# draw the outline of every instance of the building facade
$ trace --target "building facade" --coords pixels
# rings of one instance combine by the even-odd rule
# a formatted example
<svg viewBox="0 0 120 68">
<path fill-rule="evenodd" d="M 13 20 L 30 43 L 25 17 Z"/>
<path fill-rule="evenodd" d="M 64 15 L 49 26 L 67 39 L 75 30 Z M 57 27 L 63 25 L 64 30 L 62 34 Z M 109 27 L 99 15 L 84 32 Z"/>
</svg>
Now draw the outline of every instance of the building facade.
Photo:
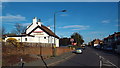
<svg viewBox="0 0 120 68">
<path fill-rule="evenodd" d="M 11 38 L 15 38 L 20 42 L 35 43 L 51 43 L 55 45 L 57 46 L 55 47 L 59 47 L 59 37 L 54 33 L 52 31 L 50 28 L 51 27 L 47 27 L 43 25 L 42 24 L 40 20 L 41 19 L 37 20 L 36 16 L 35 18 L 34 16 L 32 24 L 28 26 L 27 27 L 27 28 L 24 33 L 20 34 L 22 35 L 10 36 L 6 37 L 5 40 L 6 42 L 7 39 L 13 37 Z"/>
<path fill-rule="evenodd" d="M 100 46 L 103 42 L 103 41 L 99 39 L 95 39 L 94 43 L 94 47 L 99 46 L 100 48 Z"/>
<path fill-rule="evenodd" d="M 108 45 L 106 46 L 111 46 L 114 50 L 118 50 L 120 54 L 120 32 L 114 32 L 114 34 L 107 36 L 109 37 L 104 38 L 103 42 L 104 40 L 104 44 Z"/>
</svg>

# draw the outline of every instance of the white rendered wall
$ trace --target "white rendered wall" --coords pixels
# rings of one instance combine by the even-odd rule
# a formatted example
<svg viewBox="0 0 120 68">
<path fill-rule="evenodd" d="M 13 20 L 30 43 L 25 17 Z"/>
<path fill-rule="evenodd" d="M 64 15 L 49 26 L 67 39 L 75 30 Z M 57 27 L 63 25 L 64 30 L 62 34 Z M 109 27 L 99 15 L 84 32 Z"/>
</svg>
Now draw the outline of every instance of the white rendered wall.
<svg viewBox="0 0 120 68">
<path fill-rule="evenodd" d="M 42 43 L 54 43 L 54 41 L 53 37 L 49 36 L 44 36 L 40 37 L 9 37 L 5 38 L 5 42 L 8 38 L 14 38 L 18 40 L 18 42 L 26 42 L 39 43 L 39 42 Z M 27 41 L 24 39 L 27 38 Z M 44 38 L 45 37 L 47 38 Z M 22 39 L 22 40 L 21 41 L 21 39 Z"/>
<path fill-rule="evenodd" d="M 45 37 L 50 36 L 42 30 L 39 28 L 38 28 L 34 31 L 42 31 L 44 32 L 39 33 L 35 33 L 33 32 L 29 35 L 33 35 L 37 37 L 42 37 L 40 36 L 44 37 L 47 36 Z"/>
<path fill-rule="evenodd" d="M 26 30 L 26 34 L 27 34 L 33 30 L 33 29 L 37 27 L 37 24 L 33 24 Z"/>
<path fill-rule="evenodd" d="M 56 38 L 56 47 L 59 47 L 59 39 Z"/>
</svg>

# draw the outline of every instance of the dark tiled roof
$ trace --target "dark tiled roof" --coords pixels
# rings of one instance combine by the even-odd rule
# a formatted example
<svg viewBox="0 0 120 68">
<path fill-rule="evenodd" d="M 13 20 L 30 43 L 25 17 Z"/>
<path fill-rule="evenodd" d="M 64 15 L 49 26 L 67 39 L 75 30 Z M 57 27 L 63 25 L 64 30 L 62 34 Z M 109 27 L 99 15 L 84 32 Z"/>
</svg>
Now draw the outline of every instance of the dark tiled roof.
<svg viewBox="0 0 120 68">
<path fill-rule="evenodd" d="M 33 35 L 14 35 L 12 36 L 7 36 L 10 37 L 23 37 L 27 36 L 34 37 Z"/>
<path fill-rule="evenodd" d="M 41 27 L 44 31 L 45 29 L 45 32 L 49 33 L 48 34 L 57 38 L 59 38 L 56 34 L 51 31 L 50 29 L 43 25 L 41 25 Z"/>
<path fill-rule="evenodd" d="M 43 25 L 39 26 L 39 24 L 37 27 L 32 30 L 32 31 L 28 33 L 29 35 L 35 30 L 38 28 L 40 28 L 41 29 L 49 35 L 54 37 L 59 38 L 56 34 L 51 31 L 50 29 Z"/>
<path fill-rule="evenodd" d="M 115 33 L 115 36 L 120 36 L 120 32 L 116 32 L 118 33 Z"/>
<path fill-rule="evenodd" d="M 105 38 L 103 39 L 106 40 L 109 38 L 107 37 Z"/>
<path fill-rule="evenodd" d="M 102 40 L 98 39 L 96 39 L 94 43 L 98 44 L 96 43 L 104 42 Z"/>
<path fill-rule="evenodd" d="M 114 36 L 113 35 L 109 35 L 108 38 L 114 38 Z"/>
</svg>

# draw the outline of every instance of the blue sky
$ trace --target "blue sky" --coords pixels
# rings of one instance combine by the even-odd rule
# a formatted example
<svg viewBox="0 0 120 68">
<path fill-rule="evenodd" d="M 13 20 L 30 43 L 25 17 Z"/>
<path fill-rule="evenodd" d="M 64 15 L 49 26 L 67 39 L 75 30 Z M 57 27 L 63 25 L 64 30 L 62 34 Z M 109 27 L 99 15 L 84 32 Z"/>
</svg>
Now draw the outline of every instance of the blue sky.
<svg viewBox="0 0 120 68">
<path fill-rule="evenodd" d="M 29 2 L 116 2 L 120 1 L 120 0 L 29 0 Z M 28 2 L 28 0 L 0 0 L 3 2 Z"/>
<path fill-rule="evenodd" d="M 56 32 L 58 36 L 63 37 L 70 37 L 70 35 L 74 32 L 79 32 L 83 37 L 85 41 L 86 42 L 87 42 L 94 39 L 94 38 L 98 38 L 102 39 L 103 37 L 107 37 L 108 35 L 118 31 L 118 26 L 119 26 L 117 22 L 118 22 L 118 3 L 116 2 L 3 2 L 2 5 L 2 15 L 0 18 L 2 18 L 3 22 L 2 20 L 3 25 L 6 29 L 7 32 L 11 32 L 14 28 L 13 24 L 14 25 L 16 23 L 20 23 L 24 25 L 25 26 L 31 24 L 32 22 L 33 17 L 37 17 L 41 19 L 42 23 L 47 26 L 50 25 L 53 31 L 53 26 L 54 20 L 53 16 L 54 12 L 56 12 L 64 9 L 68 11 L 66 12 L 60 12 L 56 14 Z"/>
</svg>

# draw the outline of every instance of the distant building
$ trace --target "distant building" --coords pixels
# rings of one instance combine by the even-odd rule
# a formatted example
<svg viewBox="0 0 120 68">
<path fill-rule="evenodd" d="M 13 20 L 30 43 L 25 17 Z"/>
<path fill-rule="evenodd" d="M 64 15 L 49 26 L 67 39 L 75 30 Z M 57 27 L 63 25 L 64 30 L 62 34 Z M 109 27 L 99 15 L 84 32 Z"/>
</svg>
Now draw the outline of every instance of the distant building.
<svg viewBox="0 0 120 68">
<path fill-rule="evenodd" d="M 70 38 L 60 38 L 60 46 L 68 46 L 70 43 Z"/>
<path fill-rule="evenodd" d="M 20 34 L 22 35 L 10 36 L 6 37 L 5 40 L 6 42 L 7 39 L 12 37 L 13 38 L 17 38 L 15 39 L 19 40 L 19 42 L 35 43 L 50 43 L 54 44 L 54 39 L 55 37 L 55 41 L 56 47 L 59 47 L 59 37 L 54 33 L 52 31 L 50 28 L 51 27 L 47 27 L 43 25 L 42 24 L 39 18 L 38 22 L 36 17 L 35 16 L 31 25 L 27 26 L 27 30 L 26 28 L 25 33 Z"/>
<path fill-rule="evenodd" d="M 94 47 L 99 46 L 103 43 L 103 41 L 99 39 L 95 39 L 94 43 Z"/>
</svg>

